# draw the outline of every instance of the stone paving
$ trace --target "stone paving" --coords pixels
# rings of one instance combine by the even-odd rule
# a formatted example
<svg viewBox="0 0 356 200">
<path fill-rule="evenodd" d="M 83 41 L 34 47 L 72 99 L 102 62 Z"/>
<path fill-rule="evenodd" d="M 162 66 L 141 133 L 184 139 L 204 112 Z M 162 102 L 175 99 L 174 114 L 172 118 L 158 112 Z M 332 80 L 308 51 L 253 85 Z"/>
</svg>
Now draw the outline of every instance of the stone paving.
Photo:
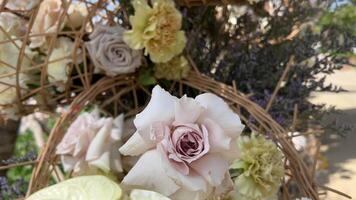
<svg viewBox="0 0 356 200">
<path fill-rule="evenodd" d="M 354 199 L 356 199 L 356 69 L 348 67 L 328 77 L 327 81 L 348 90 L 347 92 L 336 93 L 320 92 L 313 94 L 310 100 L 315 103 L 324 103 L 331 106 L 334 106 L 342 111 L 342 113 L 333 115 L 328 117 L 329 118 L 337 119 L 339 122 L 351 124 L 355 126 L 349 134 L 344 137 L 341 137 L 331 133 L 327 133 L 322 139 L 323 146 L 321 147 L 322 152 L 328 160 L 329 166 L 326 170 L 324 178 L 321 178 L 320 182 L 330 187 L 341 191 L 349 195 Z M 341 200 L 348 199 L 329 192 L 325 199 L 330 200 Z"/>
</svg>

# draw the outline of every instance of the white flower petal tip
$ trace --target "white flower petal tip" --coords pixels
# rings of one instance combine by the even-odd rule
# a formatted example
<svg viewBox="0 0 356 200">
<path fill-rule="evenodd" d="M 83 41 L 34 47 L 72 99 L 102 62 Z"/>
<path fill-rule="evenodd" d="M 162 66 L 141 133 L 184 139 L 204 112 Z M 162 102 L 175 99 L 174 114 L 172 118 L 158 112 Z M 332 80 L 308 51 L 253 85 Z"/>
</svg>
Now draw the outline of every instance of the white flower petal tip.
<svg viewBox="0 0 356 200">
<path fill-rule="evenodd" d="M 130 200 L 171 200 L 171 199 L 160 194 L 156 192 L 145 190 L 134 189 L 130 194 Z"/>
<path fill-rule="evenodd" d="M 137 156 L 141 154 L 154 147 L 154 144 L 151 143 L 144 140 L 141 135 L 137 132 L 135 132 L 126 143 L 122 146 L 121 146 L 119 150 L 122 155 L 129 156 Z"/>
</svg>

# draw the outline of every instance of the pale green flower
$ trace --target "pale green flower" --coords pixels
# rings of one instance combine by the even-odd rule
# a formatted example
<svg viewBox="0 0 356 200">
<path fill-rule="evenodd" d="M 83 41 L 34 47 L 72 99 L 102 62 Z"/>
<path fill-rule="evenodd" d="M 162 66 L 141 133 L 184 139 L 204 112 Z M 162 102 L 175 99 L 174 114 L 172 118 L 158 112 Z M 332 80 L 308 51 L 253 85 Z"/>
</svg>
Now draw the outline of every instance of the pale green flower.
<svg viewBox="0 0 356 200">
<path fill-rule="evenodd" d="M 160 79 L 173 80 L 179 80 L 183 78 L 187 77 L 188 74 L 190 70 L 190 68 L 189 64 L 187 60 L 184 56 L 179 56 L 175 57 L 166 63 L 157 63 L 154 68 L 154 73 L 156 77 Z"/>
<path fill-rule="evenodd" d="M 241 152 L 241 156 L 239 160 L 235 161 L 231 167 L 233 169 L 242 172 L 235 180 L 235 187 L 236 193 L 235 198 L 239 200 L 268 200 L 277 199 L 277 193 L 281 183 L 281 180 L 284 174 L 283 155 L 277 148 L 277 146 L 271 141 L 264 138 L 264 136 L 252 134 L 251 137 L 242 137 L 239 142 L 239 148 Z"/>
<path fill-rule="evenodd" d="M 153 0 L 152 2 L 153 6 L 151 7 L 148 5 L 146 0 L 134 0 L 132 4 L 135 10 L 135 15 L 130 17 L 130 21 L 132 26 L 131 30 L 125 32 L 124 36 L 124 40 L 132 49 L 141 49 L 145 48 L 145 55 L 149 54 L 152 61 L 156 63 L 166 62 L 182 52 L 186 43 L 186 38 L 184 32 L 180 30 L 182 25 L 182 15 L 175 7 L 173 0 Z"/>
<path fill-rule="evenodd" d="M 50 200 L 48 199 L 57 200 L 68 200 L 72 199 L 95 200 L 119 200 L 122 196 L 122 191 L 119 185 L 115 182 L 104 176 L 82 176 L 67 180 L 43 189 L 35 193 L 25 200 Z"/>
</svg>

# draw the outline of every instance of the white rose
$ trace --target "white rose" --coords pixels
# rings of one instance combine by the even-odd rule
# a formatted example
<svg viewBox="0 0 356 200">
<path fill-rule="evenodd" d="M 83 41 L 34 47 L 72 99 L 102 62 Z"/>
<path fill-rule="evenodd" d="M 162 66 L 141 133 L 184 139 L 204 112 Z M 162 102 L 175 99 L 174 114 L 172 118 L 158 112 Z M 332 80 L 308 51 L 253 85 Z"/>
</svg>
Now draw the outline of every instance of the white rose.
<svg viewBox="0 0 356 200">
<path fill-rule="evenodd" d="M 75 51 L 74 43 L 69 38 L 63 37 L 59 37 L 61 38 L 58 38 L 56 46 L 53 50 L 49 58 L 49 62 L 47 71 L 48 75 L 49 82 L 52 83 L 62 84 L 68 81 L 68 64 L 72 63 L 73 62 L 72 58 L 73 54 L 74 49 Z M 82 59 L 79 55 L 81 51 L 77 48 L 77 63 L 81 62 Z M 59 87 L 60 90 L 64 89 L 61 87 Z M 60 82 L 62 83 L 57 83 Z"/>
<path fill-rule="evenodd" d="M 121 145 L 121 140 L 123 129 L 123 114 L 114 119 L 112 118 L 100 118 L 96 109 L 92 113 L 83 113 L 71 124 L 61 142 L 56 149 L 56 153 L 61 156 L 61 160 L 64 168 L 67 171 L 72 170 L 79 173 L 84 173 L 94 167 L 100 169 L 106 173 L 113 172 L 122 172 L 121 158 L 118 149 Z"/>
<path fill-rule="evenodd" d="M 20 49 L 16 47 L 14 43 L 8 40 L 10 39 L 4 32 L 0 31 L 0 41 L 9 41 L 0 44 L 0 73 L 2 76 L 0 79 L 0 102 L 1 114 L 6 114 L 8 111 L 10 115 L 7 117 L 14 116 L 16 109 L 13 104 L 17 98 L 17 92 L 16 87 L 17 83 L 16 76 L 16 71 Z M 36 54 L 26 47 L 25 50 L 25 55 L 22 59 L 21 70 L 25 70 L 31 66 L 30 58 L 31 60 L 34 56 Z M 19 82 L 20 92 L 23 93 L 25 92 L 26 86 L 25 82 L 28 78 L 27 72 L 23 73 L 19 73 Z M 16 45 L 21 47 L 22 44 L 20 40 L 15 41 Z M 8 28 L 4 30 L 9 30 Z"/>
<path fill-rule="evenodd" d="M 67 12 L 68 14 L 68 18 L 67 23 L 69 26 L 70 27 L 77 28 L 81 27 L 83 22 L 88 15 L 88 10 L 86 5 L 82 2 L 75 2 L 70 5 Z"/>
<path fill-rule="evenodd" d="M 20 36 L 24 35 L 26 32 L 26 27 L 27 29 L 25 22 L 26 24 L 25 20 L 22 19 L 16 15 L 12 13 L 8 12 L 3 12 L 1 13 L 0 14 L 0 26 L 10 35 L 19 37 Z"/>
<path fill-rule="evenodd" d="M 35 7 L 40 1 L 41 0 L 8 0 L 5 6 L 7 8 L 13 10 L 29 10 Z M 0 0 L 0 4 L 4 3 L 3 2 L 3 0 Z"/>
<path fill-rule="evenodd" d="M 60 29 L 63 28 L 64 23 L 60 24 L 59 25 L 61 15 L 63 14 L 62 1 L 63 0 L 43 0 L 40 5 L 40 7 L 31 30 L 31 34 L 35 34 L 37 35 L 30 38 L 31 42 L 30 47 L 32 48 L 41 47 L 46 41 L 46 37 L 45 35 L 41 35 L 39 34 L 54 33 L 58 30 L 58 26 L 61 25 Z"/>
</svg>

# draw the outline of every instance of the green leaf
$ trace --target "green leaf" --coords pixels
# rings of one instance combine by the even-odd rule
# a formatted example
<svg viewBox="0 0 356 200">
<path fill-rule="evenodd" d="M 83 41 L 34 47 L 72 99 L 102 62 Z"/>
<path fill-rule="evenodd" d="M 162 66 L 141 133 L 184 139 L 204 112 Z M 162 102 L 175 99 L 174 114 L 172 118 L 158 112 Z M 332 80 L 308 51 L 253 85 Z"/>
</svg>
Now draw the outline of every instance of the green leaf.
<svg viewBox="0 0 356 200">
<path fill-rule="evenodd" d="M 153 73 L 152 69 L 146 68 L 148 69 L 145 69 L 141 70 L 138 78 L 139 83 L 145 86 L 152 85 L 156 84 L 157 82 L 157 81 L 154 76 Z"/>
</svg>

